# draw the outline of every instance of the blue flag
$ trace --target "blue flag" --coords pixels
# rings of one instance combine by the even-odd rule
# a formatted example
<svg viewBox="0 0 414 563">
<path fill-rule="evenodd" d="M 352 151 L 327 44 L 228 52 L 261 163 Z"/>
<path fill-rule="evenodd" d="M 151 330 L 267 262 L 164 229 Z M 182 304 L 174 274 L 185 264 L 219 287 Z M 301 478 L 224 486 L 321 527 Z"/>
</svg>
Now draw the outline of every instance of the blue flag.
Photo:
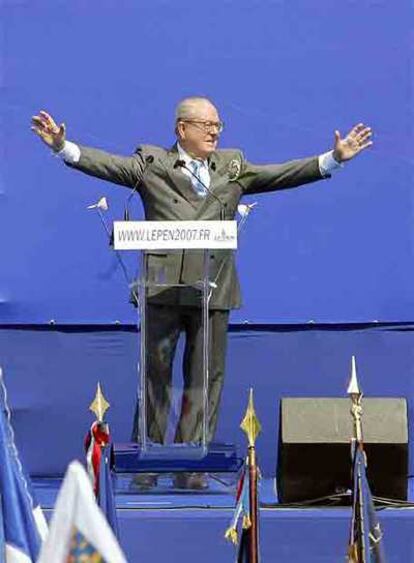
<svg viewBox="0 0 414 563">
<path fill-rule="evenodd" d="M 104 513 L 108 522 L 117 538 L 119 538 L 119 533 L 116 512 L 116 505 L 114 495 L 110 459 L 111 461 L 111 445 L 102 448 L 102 451 L 99 470 L 99 488 L 97 498 L 99 506 Z"/>
<path fill-rule="evenodd" d="M 14 442 L 14 435 L 10 420 L 10 411 L 7 404 L 7 395 L 3 380 L 2 373 L 0 368 L 0 489 L 2 524 L 1 536 L 5 546 L 6 560 L 17 561 L 25 560 L 36 561 L 39 554 L 42 538 L 46 529 L 46 525 L 41 511 L 34 501 L 28 476 L 26 476 L 19 458 L 18 452 Z"/>
<path fill-rule="evenodd" d="M 366 460 L 364 450 L 360 447 L 356 447 L 355 451 L 353 471 L 353 506 L 351 530 L 351 535 L 349 545 L 349 563 L 386 563 L 382 538 L 383 534 L 376 514 L 373 500 L 366 472 Z"/>
<path fill-rule="evenodd" d="M 5 548 L 4 531 L 2 513 L 2 511 L 0 511 L 0 563 L 5 563 Z M 0 504 L 1 502 L 1 496 L 0 498 Z"/>
</svg>

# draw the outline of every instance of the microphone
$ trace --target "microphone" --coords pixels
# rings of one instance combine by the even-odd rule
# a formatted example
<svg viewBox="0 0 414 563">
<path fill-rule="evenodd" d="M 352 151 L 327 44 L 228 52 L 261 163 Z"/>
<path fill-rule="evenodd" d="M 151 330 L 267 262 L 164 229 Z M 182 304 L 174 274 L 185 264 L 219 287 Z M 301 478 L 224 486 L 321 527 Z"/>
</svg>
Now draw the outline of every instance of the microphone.
<svg viewBox="0 0 414 563">
<path fill-rule="evenodd" d="M 129 221 L 130 219 L 130 215 L 129 208 L 131 200 L 136 193 L 137 193 L 137 189 L 141 180 L 139 179 L 134 185 L 125 203 L 123 220 L 125 221 Z M 145 163 L 147 164 L 151 164 L 154 160 L 154 156 L 150 155 L 145 158 Z"/>
<path fill-rule="evenodd" d="M 189 172 L 203 187 L 206 191 L 208 195 L 212 196 L 218 203 L 220 207 L 220 220 L 225 220 L 226 208 L 226 204 L 223 203 L 219 197 L 211 190 L 209 188 L 186 164 L 184 160 L 179 159 L 174 163 L 174 168 L 183 168 Z M 215 165 L 213 162 L 211 168 L 215 170 Z"/>
</svg>

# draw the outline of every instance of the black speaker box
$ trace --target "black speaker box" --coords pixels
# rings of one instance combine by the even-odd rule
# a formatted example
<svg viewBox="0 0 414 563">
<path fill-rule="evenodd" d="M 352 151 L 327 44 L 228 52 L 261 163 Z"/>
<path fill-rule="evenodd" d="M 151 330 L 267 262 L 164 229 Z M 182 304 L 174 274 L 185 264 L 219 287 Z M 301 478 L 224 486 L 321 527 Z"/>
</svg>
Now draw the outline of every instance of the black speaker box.
<svg viewBox="0 0 414 563">
<path fill-rule="evenodd" d="M 278 495 L 280 503 L 293 503 L 328 496 L 351 490 L 351 469 L 350 442 L 353 435 L 353 420 L 350 412 L 351 400 L 341 398 L 285 398 L 281 400 L 277 476 Z M 402 500 L 407 500 L 408 456 L 408 439 L 407 406 L 405 398 L 364 398 L 362 421 L 364 445 L 368 461 L 367 473 L 373 496 Z"/>
</svg>

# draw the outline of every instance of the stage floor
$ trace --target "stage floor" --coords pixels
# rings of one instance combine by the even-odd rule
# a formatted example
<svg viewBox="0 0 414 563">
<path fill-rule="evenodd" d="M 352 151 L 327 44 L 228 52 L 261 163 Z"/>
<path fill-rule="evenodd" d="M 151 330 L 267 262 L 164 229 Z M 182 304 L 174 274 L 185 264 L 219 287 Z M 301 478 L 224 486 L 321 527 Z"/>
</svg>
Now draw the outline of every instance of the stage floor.
<svg viewBox="0 0 414 563">
<path fill-rule="evenodd" d="M 178 492 L 171 489 L 171 479 L 166 476 L 157 494 L 139 493 L 129 488 L 127 478 L 121 476 L 117 483 L 116 503 L 122 546 L 129 562 L 163 563 L 167 562 L 194 563 L 227 563 L 234 560 L 234 547 L 223 538 L 232 516 L 234 505 L 233 487 L 226 488 L 219 482 L 213 483 L 208 492 L 196 493 Z M 262 561 L 284 563 L 332 563 L 344 561 L 347 545 L 351 511 L 348 507 L 330 508 L 285 508 L 277 504 L 273 479 L 263 479 L 260 488 L 260 537 Z M 414 508 L 388 508 L 380 511 L 379 515 L 384 534 L 384 542 L 388 563 L 414 563 Z M 36 494 L 48 518 L 50 518 L 61 481 L 59 478 L 35 478 L 33 482 Z M 413 500 L 413 486 L 411 481 L 409 499 Z"/>
</svg>

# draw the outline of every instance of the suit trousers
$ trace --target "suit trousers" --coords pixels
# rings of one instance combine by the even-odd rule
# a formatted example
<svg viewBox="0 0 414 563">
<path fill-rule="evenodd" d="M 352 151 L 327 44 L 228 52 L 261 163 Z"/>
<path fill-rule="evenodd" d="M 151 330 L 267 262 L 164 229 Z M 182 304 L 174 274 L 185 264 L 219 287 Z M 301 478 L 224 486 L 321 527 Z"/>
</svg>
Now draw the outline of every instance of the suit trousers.
<svg viewBox="0 0 414 563">
<path fill-rule="evenodd" d="M 203 341 L 202 310 L 197 307 L 148 304 L 146 314 L 146 411 L 147 437 L 151 442 L 165 443 L 173 392 L 172 384 L 174 359 L 180 334 L 185 333 L 185 342 L 182 371 L 183 375 L 183 386 L 180 410 L 174 441 L 198 443 L 202 441 L 203 419 Z M 216 431 L 220 400 L 224 378 L 225 360 L 227 344 L 227 334 L 229 310 L 209 310 L 209 371 L 207 421 L 207 441 L 211 442 Z M 138 441 L 139 408 L 137 405 L 132 436 L 133 440 Z"/>
</svg>

